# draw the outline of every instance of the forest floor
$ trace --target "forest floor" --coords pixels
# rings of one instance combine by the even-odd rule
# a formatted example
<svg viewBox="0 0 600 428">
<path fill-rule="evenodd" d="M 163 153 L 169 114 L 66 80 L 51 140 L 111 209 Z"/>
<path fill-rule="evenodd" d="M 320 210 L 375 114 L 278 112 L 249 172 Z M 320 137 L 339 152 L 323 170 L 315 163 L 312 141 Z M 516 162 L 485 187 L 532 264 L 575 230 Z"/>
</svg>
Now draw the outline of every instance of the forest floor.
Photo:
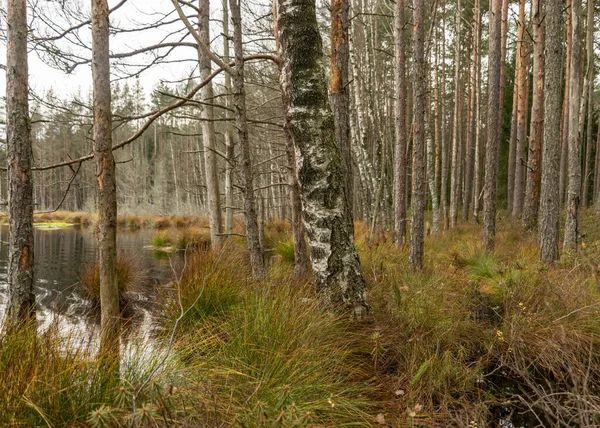
<svg viewBox="0 0 600 428">
<path fill-rule="evenodd" d="M 158 300 L 162 308 L 158 335 L 150 351 L 121 364 L 121 378 L 106 373 L 93 359 L 93 349 L 84 349 L 52 331 L 40 335 L 5 335 L 0 338 L 0 425 L 33 426 L 196 426 L 219 427 L 461 426 L 470 427 L 509 426 L 598 426 L 600 409 L 600 223 L 591 210 L 582 213 L 580 252 L 562 255 L 561 261 L 551 268 L 540 263 L 535 233 L 524 231 L 519 222 L 504 218 L 499 219 L 495 252 L 484 251 L 480 248 L 480 225 L 462 224 L 437 236 L 425 238 L 425 269 L 417 273 L 408 267 L 408 248 L 396 248 L 387 232 L 370 235 L 364 223 L 356 223 L 356 242 L 369 289 L 371 312 L 365 319 L 352 320 L 314 300 L 309 278 L 293 274 L 293 247 L 287 223 L 273 220 L 265 229 L 266 246 L 273 249 L 266 278 L 262 281 L 252 281 L 243 239 L 233 236 L 217 254 L 201 249 L 187 254 L 182 277 L 164 286 Z"/>
</svg>

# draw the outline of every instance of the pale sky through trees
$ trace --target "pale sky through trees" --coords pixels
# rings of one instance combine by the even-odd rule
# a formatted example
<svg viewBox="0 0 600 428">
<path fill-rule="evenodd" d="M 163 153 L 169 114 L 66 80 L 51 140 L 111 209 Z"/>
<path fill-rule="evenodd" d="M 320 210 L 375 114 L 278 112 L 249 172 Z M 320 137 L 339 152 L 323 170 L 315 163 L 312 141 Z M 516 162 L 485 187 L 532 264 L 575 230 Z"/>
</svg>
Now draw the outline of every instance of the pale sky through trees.
<svg viewBox="0 0 600 428">
<path fill-rule="evenodd" d="M 91 90 L 92 77 L 90 64 L 80 65 L 70 74 L 46 64 L 33 49 L 30 42 L 29 67 L 29 79 L 31 88 L 36 95 L 41 95 L 52 88 L 56 95 L 64 99 L 78 94 L 86 98 L 86 93 Z M 154 21 L 161 15 L 168 14 L 171 20 L 175 18 L 176 14 L 171 2 L 166 0 L 130 0 L 111 15 L 111 26 L 117 26 L 121 28 L 139 28 Z M 174 63 L 154 65 L 143 72 L 139 80 L 147 96 L 160 81 L 179 81 L 189 76 L 197 62 L 197 52 L 190 48 L 179 47 L 174 49 L 169 58 Z M 181 41 L 183 26 L 178 22 L 162 28 L 115 35 L 111 35 L 111 53 L 128 52 L 163 41 Z M 45 11 L 46 16 L 55 17 L 62 30 L 70 27 L 57 12 L 59 2 L 48 2 L 28 1 L 28 18 L 31 23 L 32 8 L 39 8 L 40 12 Z M 80 36 L 88 47 L 87 51 L 63 42 L 57 46 L 67 47 L 72 51 L 88 59 L 91 54 L 91 30 L 89 24 L 80 30 Z M 219 36 L 221 29 L 218 21 L 211 24 L 212 40 L 211 46 L 219 52 L 222 44 Z M 80 0 L 65 0 L 67 5 L 73 7 L 79 5 L 84 16 L 89 17 L 89 2 Z M 130 58 L 130 64 L 147 64 L 154 56 L 153 52 Z M 3 34 L 6 29 L 6 0 L 0 0 L 1 19 L 0 24 Z M 212 2 L 211 14 L 214 21 L 221 17 L 220 2 Z M 0 97 L 4 97 L 6 88 L 5 72 L 0 69 Z M 5 40 L 0 40 L 0 64 L 4 64 L 6 59 L 6 49 Z M 36 35 L 46 30 L 48 35 L 53 35 L 57 33 L 49 31 L 36 19 Z M 113 79 L 124 74 L 112 68 Z M 120 0 L 109 0 L 109 7 L 113 8 Z M 135 84 L 135 79 L 129 79 L 129 84 Z M 190 35 L 185 41 L 193 41 Z"/>
</svg>

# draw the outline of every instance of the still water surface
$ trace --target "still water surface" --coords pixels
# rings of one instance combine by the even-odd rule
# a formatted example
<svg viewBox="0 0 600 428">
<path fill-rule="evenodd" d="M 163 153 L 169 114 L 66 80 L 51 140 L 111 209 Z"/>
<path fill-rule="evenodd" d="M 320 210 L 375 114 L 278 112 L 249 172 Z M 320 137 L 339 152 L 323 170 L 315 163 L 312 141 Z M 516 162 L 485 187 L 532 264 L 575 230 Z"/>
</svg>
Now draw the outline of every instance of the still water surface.
<svg viewBox="0 0 600 428">
<path fill-rule="evenodd" d="M 89 264 L 93 262 L 96 256 L 96 240 L 92 230 L 71 227 L 53 230 L 35 228 L 35 259 L 37 318 L 41 331 L 53 322 L 58 322 L 61 328 L 74 333 L 88 334 L 97 328 L 98 318 L 91 313 L 89 304 L 78 284 L 79 273 Z M 168 282 L 172 276 L 172 271 L 168 257 L 163 253 L 157 253 L 145 248 L 153 234 L 154 230 L 142 230 L 134 232 L 118 232 L 117 243 L 119 252 L 134 254 L 147 279 L 137 300 L 137 315 L 138 333 L 142 335 L 147 334 L 152 318 L 154 300 L 152 296 L 156 285 Z M 7 301 L 8 237 L 8 227 L 2 226 L 0 230 L 0 321 L 4 318 Z"/>
</svg>

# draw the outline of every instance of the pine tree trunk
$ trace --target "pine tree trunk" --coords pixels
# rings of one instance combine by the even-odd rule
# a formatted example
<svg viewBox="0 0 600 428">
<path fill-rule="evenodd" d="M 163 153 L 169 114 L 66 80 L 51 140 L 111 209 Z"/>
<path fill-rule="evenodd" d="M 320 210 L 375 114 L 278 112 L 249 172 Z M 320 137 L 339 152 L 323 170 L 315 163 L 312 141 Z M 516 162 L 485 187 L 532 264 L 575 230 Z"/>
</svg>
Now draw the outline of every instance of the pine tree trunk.
<svg viewBox="0 0 600 428">
<path fill-rule="evenodd" d="M 525 0 L 519 0 L 519 21 L 517 53 L 519 60 L 519 66 L 517 70 L 518 97 L 517 106 L 516 149 L 515 158 L 514 188 L 513 193 L 512 215 L 517 218 L 521 216 L 523 208 L 526 174 L 526 166 L 527 162 L 525 148 L 526 148 L 527 128 L 528 102 L 529 95 L 528 82 L 528 47 L 526 41 L 526 37 Z"/>
<path fill-rule="evenodd" d="M 568 181 L 565 231 L 564 236 L 564 248 L 577 250 L 579 213 L 581 182 L 580 143 L 579 129 L 580 111 L 580 82 L 581 60 L 581 29 L 580 25 L 581 13 L 581 0 L 572 0 L 572 44 L 570 64 L 569 118 L 568 141 Z"/>
<path fill-rule="evenodd" d="M 519 87 L 517 78 L 515 76 L 513 88 L 513 99 L 511 117 L 511 124 L 509 140 L 509 145 L 507 191 L 507 207 L 508 215 L 512 215 L 514 199 L 515 176 L 517 137 L 517 122 L 518 100 L 519 99 L 518 92 Z M 517 54 L 515 69 L 518 70 L 520 60 Z"/>
<path fill-rule="evenodd" d="M 296 160 L 305 224 L 308 236 L 316 293 L 324 296 L 327 301 L 337 305 L 347 305 L 358 317 L 368 310 L 365 282 L 354 243 L 352 219 L 346 199 L 342 162 L 339 146 L 336 140 L 334 120 L 329 104 L 322 54 L 322 44 L 317 22 L 314 0 L 279 0 L 277 27 L 282 62 L 281 77 L 283 91 L 289 102 L 286 114 L 290 121 L 290 128 L 296 150 Z"/>
<path fill-rule="evenodd" d="M 92 59 L 94 118 L 94 145 L 93 149 L 96 162 L 96 170 L 98 201 L 98 248 L 101 312 L 101 355 L 109 355 L 118 358 L 119 354 L 120 319 L 119 300 L 119 293 L 117 279 L 117 249 L 116 245 L 117 211 L 115 164 L 112 149 L 112 128 L 109 48 L 109 32 L 108 5 L 106 0 L 92 0 Z"/>
<path fill-rule="evenodd" d="M 33 185 L 31 167 L 33 162 L 28 101 L 27 21 L 26 0 L 7 0 L 7 23 L 6 103 L 7 115 L 6 134 L 7 138 L 8 212 L 9 229 L 8 256 L 8 280 L 9 294 L 5 325 L 9 327 L 31 320 L 35 320 L 34 273 L 33 191 Z"/>
<path fill-rule="evenodd" d="M 348 88 L 349 78 L 349 36 L 348 31 L 349 23 L 348 19 L 349 9 L 348 0 L 331 0 L 331 29 L 330 82 L 331 100 L 335 123 L 336 137 L 341 150 L 343 173 L 345 178 L 346 194 L 346 201 L 352 215 L 353 201 L 353 186 L 352 159 L 349 116 L 350 108 Z"/>
<path fill-rule="evenodd" d="M 529 230 L 534 229 L 537 223 L 539 191 L 540 161 L 543 138 L 544 122 L 544 94 L 543 90 L 544 80 L 544 29 L 542 0 L 533 0 L 532 5 L 532 19 L 534 48 L 533 71 L 533 95 L 531 119 L 529 152 L 527 168 L 527 179 L 522 222 L 524 227 Z"/>
<path fill-rule="evenodd" d="M 211 241 L 211 245 L 214 250 L 220 249 L 222 242 L 222 223 L 219 185 L 217 163 L 217 156 L 215 152 L 215 141 L 214 110 L 211 104 L 214 103 L 214 93 L 211 81 L 201 89 L 202 100 L 206 103 L 202 108 L 201 114 L 202 124 L 202 135 L 204 152 L 206 185 Z M 210 46 L 210 0 L 199 0 L 198 7 L 198 31 L 200 38 L 206 46 Z M 211 73 L 211 58 L 198 48 L 198 57 L 200 76 L 201 81 L 207 79 Z"/>
<path fill-rule="evenodd" d="M 481 49 L 482 51 L 481 40 L 482 27 L 481 20 L 481 11 L 480 0 L 476 0 L 478 15 L 477 28 L 476 65 L 476 87 L 475 110 L 475 124 L 476 122 L 475 134 L 474 176 L 473 205 L 473 213 L 475 221 L 479 224 L 479 212 L 481 204 L 481 185 L 482 175 L 481 171 L 483 150 L 481 136 Z M 501 83 L 501 93 L 503 92 Z M 500 105 L 503 106 L 503 100 Z"/>
<path fill-rule="evenodd" d="M 566 0 L 566 6 L 565 10 L 567 15 L 566 36 L 567 40 L 566 47 L 566 57 L 564 95 L 563 100 L 561 124 L 561 154 L 559 190 L 561 205 L 564 203 L 566 190 L 568 183 L 568 147 L 570 99 L 571 69 L 570 63 L 571 63 L 573 45 L 572 34 L 572 0 Z"/>
<path fill-rule="evenodd" d="M 244 62 L 241 15 L 239 0 L 229 0 L 233 30 L 233 38 L 235 58 L 235 68 L 232 77 L 234 100 L 234 105 L 238 143 L 240 147 L 241 171 L 243 179 L 244 209 L 246 224 L 246 237 L 250 258 L 253 278 L 262 278 L 265 274 L 263 253 L 261 247 L 254 189 L 254 182 L 248 132 L 248 127 L 244 78 Z"/>
<path fill-rule="evenodd" d="M 424 48 L 424 0 L 413 0 L 413 23 L 412 46 L 413 57 L 411 75 L 414 112 L 413 139 L 412 184 L 411 209 L 411 218 L 409 260 L 410 265 L 414 268 L 419 269 L 423 268 L 424 215 L 426 200 L 425 166 L 425 133 L 427 82 Z"/>
<path fill-rule="evenodd" d="M 482 244 L 484 248 L 489 250 L 494 248 L 495 242 L 499 158 L 500 142 L 499 110 L 500 106 L 500 73 L 501 51 L 501 0 L 491 0 L 490 5 L 488 84 L 487 134 L 485 166 L 483 224 Z"/>
<path fill-rule="evenodd" d="M 406 193 L 407 169 L 406 146 L 406 100 L 407 94 L 406 79 L 405 46 L 404 28 L 405 24 L 404 9 L 405 7 L 404 0 L 397 0 L 395 8 L 395 31 L 394 35 L 395 41 L 395 89 L 396 93 L 395 102 L 395 148 L 394 171 L 394 221 L 395 242 L 396 246 L 404 245 L 406 238 L 406 201 L 407 197 Z"/>
<path fill-rule="evenodd" d="M 553 262 L 559 259 L 558 243 L 559 239 L 560 195 L 559 189 L 561 138 L 560 134 L 561 108 L 561 70 L 562 48 L 562 0 L 547 0 L 545 17 L 546 35 L 545 47 L 544 96 L 544 126 L 541 187 L 540 196 L 539 230 L 540 257 L 543 262 Z"/>
<path fill-rule="evenodd" d="M 587 21 L 586 50 L 587 58 L 584 91 L 587 91 L 587 102 L 588 106 L 587 111 L 586 146 L 584 165 L 584 174 L 582 178 L 582 207 L 588 207 L 588 201 L 591 160 L 592 134 L 593 113 L 594 75 L 594 53 L 593 49 L 594 21 L 594 4 L 592 0 L 587 0 Z M 585 113 L 582 109 L 580 122 L 583 128 L 584 121 L 583 118 Z M 579 137 L 583 137 L 583 132 L 581 132 Z"/>
</svg>

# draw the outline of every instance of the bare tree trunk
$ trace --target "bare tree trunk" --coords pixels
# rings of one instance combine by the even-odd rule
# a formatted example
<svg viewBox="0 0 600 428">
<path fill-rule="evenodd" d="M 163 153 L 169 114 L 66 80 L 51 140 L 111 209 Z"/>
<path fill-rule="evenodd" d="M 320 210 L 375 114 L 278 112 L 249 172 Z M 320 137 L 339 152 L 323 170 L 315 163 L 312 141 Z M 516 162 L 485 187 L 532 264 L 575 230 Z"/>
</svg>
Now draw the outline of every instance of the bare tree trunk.
<svg viewBox="0 0 600 428">
<path fill-rule="evenodd" d="M 413 26 L 412 43 L 413 59 L 411 73 L 414 112 L 413 141 L 412 193 L 411 200 L 411 218 L 409 262 L 412 267 L 419 269 L 423 268 L 424 213 L 426 202 L 425 163 L 425 123 L 427 87 L 426 80 L 426 68 L 424 50 L 424 0 L 413 0 Z"/>
<path fill-rule="evenodd" d="M 329 106 L 326 81 L 322 55 L 322 43 L 317 24 L 315 2 L 310 0 L 279 0 L 277 28 L 282 63 L 281 76 L 283 91 L 289 102 L 286 114 L 290 121 L 290 128 L 294 141 L 305 225 L 308 235 L 316 293 L 335 305 L 348 305 L 358 317 L 368 309 L 365 284 L 357 252 L 354 245 L 353 224 L 346 198 L 342 162 L 339 146 L 336 141 L 334 119 Z"/>
<path fill-rule="evenodd" d="M 463 200 L 463 218 L 466 222 L 469 217 L 470 202 L 473 198 L 473 177 L 475 164 L 476 148 L 476 135 L 478 126 L 476 110 L 477 106 L 478 80 L 478 61 L 480 37 L 479 27 L 481 22 L 480 7 L 480 0 L 475 0 L 474 14 L 473 18 L 472 57 L 470 86 L 471 90 L 469 102 L 469 133 L 468 150 L 466 158 L 465 181 L 465 190 Z"/>
<path fill-rule="evenodd" d="M 490 9 L 489 48 L 488 81 L 488 106 L 487 129 L 486 155 L 484 189 L 484 209 L 482 242 L 484 249 L 493 249 L 495 244 L 497 197 L 500 139 L 499 113 L 500 105 L 500 73 L 501 51 L 501 0 L 491 0 Z"/>
<path fill-rule="evenodd" d="M 456 21 L 455 48 L 455 57 L 454 98 L 455 96 L 453 122 L 452 151 L 451 183 L 450 188 L 450 224 L 454 227 L 457 222 L 458 213 L 459 193 L 460 180 L 459 169 L 460 169 L 459 162 L 463 162 L 459 155 L 460 151 L 460 130 L 459 116 L 462 96 L 460 93 L 460 46 L 461 24 L 462 13 L 461 4 L 461 0 L 457 0 Z"/>
<path fill-rule="evenodd" d="M 565 196 L 568 180 L 568 147 L 570 99 L 571 69 L 570 62 L 571 62 L 573 45 L 572 34 L 573 19 L 572 16 L 572 0 L 566 0 L 566 12 L 567 16 L 566 35 L 567 39 L 566 50 L 565 85 L 561 120 L 562 124 L 561 129 L 561 157 L 559 190 L 561 205 L 565 200 Z"/>
<path fill-rule="evenodd" d="M 117 211 L 115 165 L 112 149 L 112 131 L 110 78 L 108 5 L 106 0 L 92 0 L 92 60 L 94 119 L 94 157 L 96 161 L 96 170 L 98 201 L 98 250 L 100 285 L 101 315 L 101 355 L 109 355 L 115 358 L 119 356 L 120 323 L 119 294 L 117 279 L 117 252 L 116 241 Z"/>
<path fill-rule="evenodd" d="M 526 171 L 525 167 L 527 163 L 525 148 L 526 148 L 528 104 L 529 93 L 528 84 L 528 47 L 526 41 L 526 33 L 525 0 L 519 0 L 519 19 L 518 42 L 517 54 L 519 58 L 519 66 L 517 70 L 518 97 L 517 108 L 516 151 L 515 156 L 515 166 L 512 214 L 515 217 L 520 217 L 522 213 L 523 207 L 526 175 Z"/>
<path fill-rule="evenodd" d="M 435 146 L 429 120 L 429 108 L 425 107 L 425 127 L 424 131 L 426 140 L 427 160 L 427 176 L 432 204 L 432 234 L 435 236 L 439 234 L 439 204 L 434 171 L 435 167 Z"/>
<path fill-rule="evenodd" d="M 596 148 L 595 163 L 594 186 L 594 205 L 596 214 L 600 213 L 600 114 L 598 120 L 598 124 L 597 128 L 598 130 L 596 138 Z"/>
<path fill-rule="evenodd" d="M 594 4 L 592 0 L 587 0 L 587 25 L 586 48 L 587 57 L 584 89 L 587 93 L 587 102 L 588 106 L 587 113 L 586 144 L 586 149 L 584 163 L 584 174 L 582 178 L 582 206 L 587 208 L 589 190 L 591 159 L 592 135 L 593 112 L 594 76 L 594 53 L 593 49 L 594 21 Z M 581 131 L 585 122 L 583 119 L 585 112 L 582 108 L 580 117 Z M 579 137 L 583 137 L 583 132 L 581 132 Z"/>
<path fill-rule="evenodd" d="M 350 134 L 349 111 L 350 107 L 348 90 L 349 78 L 349 36 L 348 31 L 349 23 L 348 19 L 349 9 L 348 0 L 331 0 L 331 31 L 330 80 L 331 100 L 335 123 L 336 137 L 341 150 L 343 173 L 345 178 L 346 194 L 346 201 L 352 215 L 353 203 L 353 189 L 352 156 Z"/>
<path fill-rule="evenodd" d="M 545 17 L 546 33 L 545 53 L 544 112 L 544 126 L 541 187 L 540 196 L 539 238 L 540 248 L 540 257 L 543 262 L 553 262 L 559 259 L 558 243 L 559 239 L 560 195 L 559 188 L 561 137 L 560 134 L 561 102 L 562 16 L 562 0 L 547 0 Z"/>
<path fill-rule="evenodd" d="M 234 104 L 236 116 L 236 125 L 241 154 L 241 169 L 244 182 L 244 209 L 246 221 L 246 236 L 249 252 L 252 271 L 254 278 L 262 278 L 264 274 L 264 260 L 260 242 L 254 190 L 254 183 L 248 133 L 248 129 L 245 86 L 244 81 L 244 64 L 242 30 L 241 13 L 239 0 L 229 0 L 231 11 L 234 35 L 233 35 L 235 58 L 235 71 L 232 77 L 233 82 Z"/>
<path fill-rule="evenodd" d="M 482 52 L 481 39 L 482 28 L 481 19 L 481 10 L 480 1 L 477 0 L 478 23 L 477 28 L 476 67 L 476 87 L 475 110 L 475 121 L 476 125 L 475 132 L 474 179 L 473 204 L 473 213 L 475 221 L 479 224 L 479 212 L 481 204 L 481 188 L 482 172 L 481 174 L 483 148 L 481 138 L 481 50 Z M 503 91 L 503 84 L 501 81 L 501 100 L 503 99 L 502 95 Z M 501 101 L 501 110 L 503 105 L 503 101 Z M 505 60 L 501 59 L 501 62 Z"/>
<path fill-rule="evenodd" d="M 519 97 L 518 92 L 519 87 L 517 78 L 515 76 L 513 88 L 513 99 L 511 117 L 511 124 L 509 140 L 508 174 L 507 195 L 507 207 L 508 215 L 512 215 L 514 196 L 516 160 L 517 134 L 517 123 L 518 101 Z M 518 54 L 517 56 L 515 69 L 518 70 L 520 61 Z"/>
<path fill-rule="evenodd" d="M 440 200 L 445 231 L 449 228 L 448 190 L 448 170 L 449 166 L 447 134 L 445 102 L 446 86 L 445 82 L 446 78 L 445 53 L 446 26 L 445 12 L 442 17 L 442 44 L 441 95 L 441 150 L 442 154 L 441 165 L 442 174 L 441 181 Z M 445 11 L 445 0 L 442 0 L 442 10 Z"/>
<path fill-rule="evenodd" d="M 233 231 L 233 221 L 234 207 L 233 194 L 234 190 L 233 183 L 233 174 L 235 158 L 234 142 L 232 128 L 231 124 L 228 121 L 225 125 L 225 150 L 226 160 L 224 189 L 225 193 L 225 225 L 224 229 L 226 234 L 231 234 Z M 223 46 L 223 61 L 228 64 L 230 60 L 229 33 L 229 21 L 228 0 L 222 0 L 222 4 Z M 224 77 L 225 85 L 225 89 L 227 94 L 226 101 L 226 106 L 231 109 L 232 106 L 230 95 L 232 91 L 231 76 L 226 72 Z M 225 112 L 226 117 L 229 117 L 229 113 Z"/>
<path fill-rule="evenodd" d="M 404 12 L 405 4 L 405 0 L 397 0 L 395 7 L 395 30 L 394 34 L 395 42 L 395 123 L 395 148 L 394 171 L 394 216 L 395 220 L 394 225 L 394 239 L 396 246 L 404 245 L 406 238 L 406 201 L 407 197 L 406 193 L 407 169 L 406 144 L 406 102 L 407 94 L 406 79 L 405 46 L 404 28 L 405 22 Z"/>
<path fill-rule="evenodd" d="M 542 0 L 533 0 L 532 5 L 532 17 L 534 48 L 533 71 L 533 98 L 531 120 L 529 152 L 527 168 L 527 179 L 522 222 L 524 227 L 529 230 L 534 229 L 537 223 L 539 189 L 540 161 L 543 138 L 544 122 L 544 94 L 543 90 L 544 80 L 544 29 Z"/>
<path fill-rule="evenodd" d="M 16 326 L 20 323 L 35 320 L 34 273 L 33 191 L 31 167 L 33 160 L 28 102 L 27 17 L 26 0 L 8 0 L 7 5 L 7 31 L 6 98 L 7 120 L 6 132 L 7 138 L 8 196 L 9 239 L 8 246 L 8 275 L 9 297 L 5 325 L 9 327 Z"/>
<path fill-rule="evenodd" d="M 202 124 L 202 134 L 204 150 L 206 186 L 212 249 L 218 250 L 221 246 L 222 240 L 222 226 L 220 196 L 217 163 L 217 157 L 215 150 L 214 110 L 211 104 L 214 103 L 214 95 L 212 81 L 202 87 L 201 92 L 202 99 L 206 103 L 202 108 L 201 114 Z M 198 7 L 198 35 L 205 45 L 210 47 L 210 0 L 199 0 Z M 211 73 L 211 58 L 199 47 L 198 54 L 200 77 L 201 81 L 207 79 Z"/>
<path fill-rule="evenodd" d="M 572 44 L 570 64 L 569 120 L 568 147 L 568 169 L 567 212 L 564 237 L 564 248 L 577 250 L 581 178 L 580 149 L 579 123 L 580 97 L 581 46 L 581 30 L 580 26 L 581 12 L 581 0 L 572 0 L 572 11 L 571 15 L 572 25 Z"/>
</svg>

